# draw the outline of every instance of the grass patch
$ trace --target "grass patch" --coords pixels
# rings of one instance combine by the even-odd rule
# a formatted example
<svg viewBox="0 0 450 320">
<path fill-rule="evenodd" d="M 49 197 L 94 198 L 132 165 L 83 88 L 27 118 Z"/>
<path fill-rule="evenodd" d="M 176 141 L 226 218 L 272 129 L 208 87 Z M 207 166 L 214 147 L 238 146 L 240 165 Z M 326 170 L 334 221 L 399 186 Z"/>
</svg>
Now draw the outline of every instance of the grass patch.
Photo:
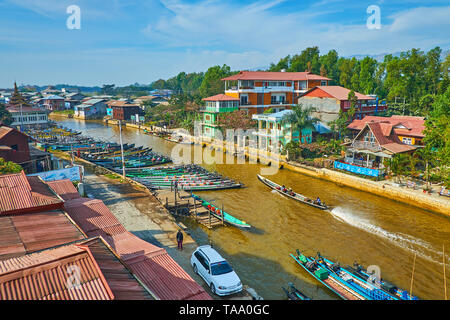
<svg viewBox="0 0 450 320">
<path fill-rule="evenodd" d="M 115 180 L 117 180 L 121 183 L 125 183 L 126 181 L 120 176 L 115 174 L 107 173 L 109 174 L 104 174 L 105 177 Z"/>
</svg>

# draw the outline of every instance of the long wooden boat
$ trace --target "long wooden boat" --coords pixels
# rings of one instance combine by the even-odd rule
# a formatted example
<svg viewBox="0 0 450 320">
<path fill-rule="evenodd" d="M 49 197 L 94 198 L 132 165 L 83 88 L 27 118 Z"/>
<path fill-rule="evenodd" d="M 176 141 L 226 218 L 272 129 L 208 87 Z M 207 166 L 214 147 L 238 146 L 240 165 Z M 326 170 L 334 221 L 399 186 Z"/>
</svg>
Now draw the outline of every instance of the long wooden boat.
<svg viewBox="0 0 450 320">
<path fill-rule="evenodd" d="M 221 220 L 223 215 L 224 222 L 231 225 L 242 228 L 251 228 L 251 225 L 250 225 L 244 221 L 241 220 L 220 209 L 213 204 L 209 202 L 194 194 L 190 195 L 196 200 L 201 202 L 203 207 L 207 208 L 211 213 L 212 215 Z"/>
<path fill-rule="evenodd" d="M 320 266 L 318 262 L 314 258 L 305 256 L 297 248 L 297 257 L 291 253 L 290 256 L 305 270 L 317 280 L 334 293 L 340 297 L 345 300 L 367 300 L 366 297 L 355 290 L 346 286 L 337 279 L 330 276 L 330 274 L 324 267 Z"/>
<path fill-rule="evenodd" d="M 291 191 L 284 192 L 281 186 L 270 180 L 260 175 L 257 175 L 258 179 L 267 186 L 281 194 L 295 200 L 313 207 L 323 210 L 329 210 L 330 208 L 323 203 L 321 204 L 316 203 L 315 201 L 300 194 L 295 192 Z"/>
<path fill-rule="evenodd" d="M 287 296 L 289 300 L 292 300 L 296 301 L 301 300 L 312 300 L 295 287 L 293 283 L 288 283 L 288 289 L 282 287 L 283 290 Z"/>
<path fill-rule="evenodd" d="M 330 276 L 335 278 L 345 285 L 355 290 L 368 299 L 366 300 L 399 300 L 399 298 L 387 293 L 383 290 L 353 274 L 344 268 L 339 265 L 339 263 L 335 263 L 323 257 L 318 252 L 318 264 L 325 268 L 330 272 Z"/>
<path fill-rule="evenodd" d="M 418 300 L 417 296 L 412 296 L 405 290 L 399 288 L 393 284 L 383 279 L 379 279 L 379 283 L 378 284 L 381 290 L 385 291 L 388 294 L 392 295 L 397 298 L 401 300 Z M 371 275 L 366 272 L 368 271 L 363 269 L 365 268 L 357 263 L 355 263 L 353 267 L 348 265 L 345 269 L 364 280 L 365 281 L 369 281 Z"/>
<path fill-rule="evenodd" d="M 180 185 L 180 189 L 187 191 L 198 191 L 221 190 L 228 189 L 241 188 L 243 184 L 237 183 L 225 183 L 223 184 L 217 184 L 213 185 L 207 184 L 183 185 Z M 153 184 L 145 180 L 136 178 L 135 179 L 138 183 L 139 182 L 144 185 L 148 188 L 150 189 L 157 190 L 169 189 L 172 187 L 169 185 L 161 185 Z"/>
</svg>

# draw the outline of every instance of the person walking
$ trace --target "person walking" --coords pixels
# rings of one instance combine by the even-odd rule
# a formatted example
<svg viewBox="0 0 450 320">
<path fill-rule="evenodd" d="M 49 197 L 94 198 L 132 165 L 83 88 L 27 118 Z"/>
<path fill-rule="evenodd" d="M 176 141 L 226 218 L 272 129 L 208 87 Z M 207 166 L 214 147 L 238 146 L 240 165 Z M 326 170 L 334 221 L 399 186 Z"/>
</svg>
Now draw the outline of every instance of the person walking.
<svg viewBox="0 0 450 320">
<path fill-rule="evenodd" d="M 180 229 L 179 231 L 178 229 L 178 232 L 176 236 L 178 244 L 178 249 L 181 250 L 183 249 L 182 245 L 183 241 L 183 234 Z"/>
</svg>

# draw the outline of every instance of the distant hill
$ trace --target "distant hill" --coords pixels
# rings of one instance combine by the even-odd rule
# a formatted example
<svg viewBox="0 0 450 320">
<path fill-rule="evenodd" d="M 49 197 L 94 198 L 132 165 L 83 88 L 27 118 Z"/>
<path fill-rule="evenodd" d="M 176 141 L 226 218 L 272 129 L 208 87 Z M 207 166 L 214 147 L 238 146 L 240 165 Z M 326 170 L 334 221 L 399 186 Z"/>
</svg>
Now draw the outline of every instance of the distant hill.
<svg viewBox="0 0 450 320">
<path fill-rule="evenodd" d="M 32 85 L 26 85 L 22 84 L 17 88 L 22 89 L 27 89 L 34 88 L 38 91 L 42 91 L 50 86 L 56 90 L 60 90 L 64 88 L 71 90 L 78 90 L 84 93 L 90 93 L 99 92 L 103 89 L 99 86 L 91 86 L 93 87 L 85 86 L 81 86 L 65 84 L 49 85 L 42 86 Z"/>
</svg>

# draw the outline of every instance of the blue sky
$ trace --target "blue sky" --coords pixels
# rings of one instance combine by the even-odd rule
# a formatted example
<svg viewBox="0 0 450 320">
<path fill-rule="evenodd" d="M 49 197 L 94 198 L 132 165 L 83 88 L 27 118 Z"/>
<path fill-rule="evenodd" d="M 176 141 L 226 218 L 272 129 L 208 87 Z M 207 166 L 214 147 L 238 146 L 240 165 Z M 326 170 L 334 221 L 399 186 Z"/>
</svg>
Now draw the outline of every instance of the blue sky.
<svg viewBox="0 0 450 320">
<path fill-rule="evenodd" d="M 445 50 L 450 50 L 450 6 L 448 1 L 417 1 L 377 0 L 363 1 L 325 0 L 239 0 L 4 0 L 0 0 L 0 87 L 11 87 L 13 82 L 41 85 L 63 83 L 79 85 L 97 85 L 108 84 L 125 85 L 137 82 L 147 84 L 160 78 L 168 78 L 182 71 L 191 72 L 205 71 L 209 66 L 227 64 L 234 70 L 266 67 L 286 55 L 298 53 L 306 47 L 317 45 L 323 54 L 335 48 L 341 56 L 364 54 L 374 55 L 404 51 L 415 47 L 424 50 L 439 46 Z M 69 30 L 66 26 L 67 15 L 66 10 L 69 5 L 78 5 L 81 10 L 81 30 Z M 366 11 L 369 5 L 379 5 L 381 12 L 381 30 L 369 30 L 365 24 L 369 15 Z"/>
</svg>

